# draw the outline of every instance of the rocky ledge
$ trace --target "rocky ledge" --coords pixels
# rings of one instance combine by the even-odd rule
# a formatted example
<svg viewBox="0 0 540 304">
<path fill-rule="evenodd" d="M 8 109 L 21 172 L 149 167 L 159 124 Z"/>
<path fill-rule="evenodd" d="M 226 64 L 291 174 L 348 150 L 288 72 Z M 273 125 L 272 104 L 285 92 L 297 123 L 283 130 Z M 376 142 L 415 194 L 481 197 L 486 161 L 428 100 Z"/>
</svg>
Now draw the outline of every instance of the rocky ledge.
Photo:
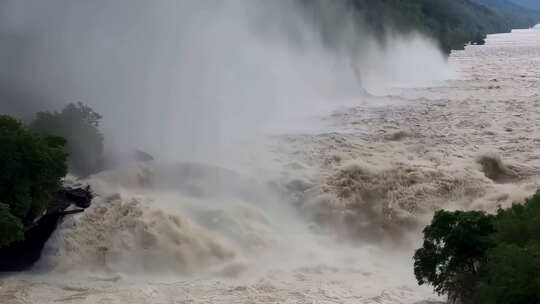
<svg viewBox="0 0 540 304">
<path fill-rule="evenodd" d="M 65 187 L 55 193 L 47 210 L 44 214 L 27 227 L 24 240 L 12 244 L 6 247 L 0 248 L 0 272 L 9 272 L 26 270 L 32 267 L 39 259 L 44 246 L 58 225 L 65 216 L 82 212 L 90 206 L 93 196 L 91 190 L 88 186 L 84 188 L 77 188 Z"/>
</svg>

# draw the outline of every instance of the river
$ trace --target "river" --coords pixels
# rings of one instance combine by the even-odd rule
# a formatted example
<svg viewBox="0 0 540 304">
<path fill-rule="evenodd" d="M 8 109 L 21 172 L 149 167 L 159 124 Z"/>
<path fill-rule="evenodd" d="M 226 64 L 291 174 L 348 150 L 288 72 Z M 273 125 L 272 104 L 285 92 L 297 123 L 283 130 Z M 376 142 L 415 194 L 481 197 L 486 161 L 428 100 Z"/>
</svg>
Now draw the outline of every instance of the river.
<svg viewBox="0 0 540 304">
<path fill-rule="evenodd" d="M 530 29 L 489 36 L 485 46 L 469 46 L 463 51 L 452 52 L 448 64 L 458 74 L 451 79 L 422 86 L 388 89 L 341 106 L 319 120 L 319 129 L 327 132 L 296 133 L 269 137 L 245 149 L 243 156 L 245 170 L 234 170 L 194 163 L 171 165 L 149 163 L 103 173 L 81 182 L 90 184 L 99 195 L 92 207 L 83 214 L 66 221 L 47 246 L 43 260 L 29 273 L 3 275 L 0 279 L 0 300 L 4 304 L 49 303 L 340 303 L 425 303 L 444 300 L 431 293 L 430 287 L 417 287 L 412 271 L 412 254 L 421 241 L 421 230 L 435 210 L 442 208 L 493 211 L 532 194 L 539 187 L 540 167 L 540 73 L 540 29 Z"/>
</svg>

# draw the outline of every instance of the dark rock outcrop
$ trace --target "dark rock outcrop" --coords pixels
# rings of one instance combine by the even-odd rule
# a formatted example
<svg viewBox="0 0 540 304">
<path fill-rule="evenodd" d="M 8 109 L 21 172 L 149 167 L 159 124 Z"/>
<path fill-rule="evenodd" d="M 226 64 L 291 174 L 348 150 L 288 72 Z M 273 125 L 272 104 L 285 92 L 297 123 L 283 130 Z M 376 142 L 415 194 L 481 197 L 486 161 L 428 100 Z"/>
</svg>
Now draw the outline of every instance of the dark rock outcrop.
<svg viewBox="0 0 540 304">
<path fill-rule="evenodd" d="M 25 235 L 25 240 L 16 242 L 6 247 L 0 248 L 0 272 L 15 271 L 22 271 L 31 268 L 40 258 L 43 247 L 65 215 L 83 212 L 85 208 L 90 206 L 93 196 L 89 187 L 83 188 L 72 188 L 66 187 L 56 192 L 51 201 L 50 205 L 45 214 L 28 226 Z M 72 205 L 77 208 L 67 209 Z"/>
</svg>

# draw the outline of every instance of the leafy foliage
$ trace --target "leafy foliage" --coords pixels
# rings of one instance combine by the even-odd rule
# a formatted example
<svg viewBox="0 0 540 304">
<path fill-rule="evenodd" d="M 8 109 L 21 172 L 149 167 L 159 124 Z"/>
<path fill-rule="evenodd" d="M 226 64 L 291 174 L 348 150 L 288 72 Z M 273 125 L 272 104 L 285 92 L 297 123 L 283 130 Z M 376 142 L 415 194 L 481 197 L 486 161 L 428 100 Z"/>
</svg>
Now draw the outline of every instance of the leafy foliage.
<svg viewBox="0 0 540 304">
<path fill-rule="evenodd" d="M 22 240 L 24 237 L 24 227 L 20 219 L 12 214 L 11 214 L 9 205 L 0 203 L 0 248 L 11 243 L 15 241 Z"/>
<path fill-rule="evenodd" d="M 67 139 L 67 146 L 70 156 L 68 162 L 70 171 L 78 175 L 85 176 L 96 172 L 100 168 L 100 164 L 103 152 L 103 136 L 98 128 L 102 116 L 86 105 L 80 102 L 76 104 L 70 103 L 60 112 L 38 112 L 31 126 L 33 130 L 42 134 L 61 136 Z"/>
<path fill-rule="evenodd" d="M 491 303 L 495 304 L 500 303 L 512 304 L 533 303 L 540 303 L 540 242 L 535 241 L 523 246 L 503 243 L 498 246 L 489 252 L 484 271 L 476 288 L 476 303 L 485 304 Z"/>
<path fill-rule="evenodd" d="M 0 168 L 0 247 L 23 238 L 23 225 L 31 223 L 33 219 L 41 214 L 47 208 L 53 192 L 61 186 L 61 179 L 67 172 L 66 160 L 68 155 L 65 149 L 66 141 L 60 137 L 47 137 L 41 136 L 25 128 L 22 123 L 8 116 L 0 115 Z"/>
<path fill-rule="evenodd" d="M 493 304 L 500 303 L 516 304 L 521 303 L 540 303 L 540 191 L 523 204 L 516 204 L 506 209 L 500 209 L 494 217 L 477 211 L 469 212 L 458 211 L 454 212 L 440 211 L 436 213 L 431 224 L 425 228 L 423 247 L 417 250 L 414 257 L 414 270 L 419 284 L 432 284 L 437 292 L 446 294 L 465 303 Z"/>
<path fill-rule="evenodd" d="M 514 204 L 511 208 L 499 210 L 496 217 L 495 226 L 496 232 L 493 236 L 493 240 L 498 246 L 489 251 L 484 271 L 481 276 L 480 282 L 477 288 L 477 302 L 482 304 L 495 303 L 540 303 L 540 191 L 523 204 Z"/>
<path fill-rule="evenodd" d="M 416 277 L 420 285 L 428 283 L 434 286 L 437 293 L 450 293 L 459 298 L 472 298 L 474 285 L 480 266 L 483 262 L 486 251 L 493 246 L 489 237 L 494 231 L 492 217 L 482 212 L 459 212 L 438 211 L 435 215 L 431 224 L 424 229 L 424 240 L 423 247 L 417 250 L 414 256 L 414 269 Z M 455 294 L 458 290 L 460 294 Z"/>
</svg>

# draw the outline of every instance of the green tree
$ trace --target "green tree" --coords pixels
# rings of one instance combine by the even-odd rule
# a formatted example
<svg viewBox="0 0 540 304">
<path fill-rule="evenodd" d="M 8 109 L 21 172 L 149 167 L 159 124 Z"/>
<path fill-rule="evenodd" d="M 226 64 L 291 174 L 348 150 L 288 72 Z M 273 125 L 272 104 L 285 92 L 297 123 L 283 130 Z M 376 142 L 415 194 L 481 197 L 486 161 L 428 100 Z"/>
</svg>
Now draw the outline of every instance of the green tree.
<svg viewBox="0 0 540 304">
<path fill-rule="evenodd" d="M 513 204 L 510 208 L 498 210 L 497 215 L 487 215 L 481 212 L 454 212 L 440 211 L 436 213 L 431 224 L 424 231 L 424 246 L 417 250 L 414 257 L 415 263 L 415 273 L 419 284 L 431 283 L 439 293 L 447 293 L 450 298 L 458 299 L 464 303 L 491 304 L 503 303 L 507 304 L 540 303 L 540 192 L 538 192 L 522 204 Z"/>
<path fill-rule="evenodd" d="M 431 224 L 424 229 L 424 238 L 423 247 L 416 251 L 414 257 L 414 271 L 419 285 L 431 284 L 439 294 L 447 294 L 450 299 L 459 300 L 468 304 L 474 296 L 474 287 L 479 278 L 480 267 L 484 263 L 486 251 L 494 246 L 489 236 L 494 232 L 493 217 L 482 212 L 476 211 L 469 212 L 457 211 L 453 212 L 445 211 L 438 211 L 435 215 Z"/>
<path fill-rule="evenodd" d="M 495 304 L 502 303 L 509 304 L 540 303 L 540 242 L 535 241 L 523 246 L 503 243 L 488 252 L 486 264 L 481 278 L 476 287 L 476 299 L 475 303 L 484 304 Z"/>
<path fill-rule="evenodd" d="M 37 113 L 36 118 L 31 125 L 32 129 L 42 134 L 61 136 L 67 139 L 67 146 L 70 156 L 68 162 L 70 171 L 75 174 L 82 176 L 86 176 L 100 170 L 103 151 L 103 136 L 99 130 L 99 124 L 102 116 L 86 105 L 80 102 L 76 104 L 70 103 L 60 112 L 41 112 Z"/>
<path fill-rule="evenodd" d="M 492 5 L 486 6 L 484 2 L 494 2 L 494 0 L 461 0 L 457 1 L 441 0 L 344 0 L 356 10 L 361 27 L 367 28 L 382 38 L 387 31 L 409 32 L 413 31 L 420 32 L 429 36 L 439 43 L 442 50 L 449 54 L 451 50 L 462 49 L 468 42 L 482 44 L 487 34 L 493 33 L 508 32 L 514 28 L 527 28 L 540 21 L 540 14 L 536 13 L 531 17 L 527 10 L 514 10 L 511 6 L 503 9 L 499 6 Z M 315 0 L 301 0 L 305 3 L 317 2 Z"/>
<path fill-rule="evenodd" d="M 60 137 L 41 136 L 29 130 L 20 122 L 8 116 L 0 115 L 0 165 L 0 247 L 7 245 L 13 241 L 22 239 L 24 235 L 24 226 L 29 224 L 47 208 L 53 193 L 61 186 L 61 180 L 67 172 L 66 160 L 68 155 L 65 149 L 66 141 Z"/>
<path fill-rule="evenodd" d="M 487 257 L 477 289 L 476 294 L 477 303 L 488 304 L 505 303 L 509 304 L 528 303 L 540 303 L 540 191 L 532 197 L 526 200 L 524 204 L 515 204 L 510 208 L 498 210 L 495 220 L 495 232 L 492 237 L 493 241 L 498 246 L 488 251 Z"/>
<path fill-rule="evenodd" d="M 11 243 L 15 241 L 22 240 L 24 237 L 24 227 L 22 223 L 21 219 L 11 214 L 9 205 L 0 202 L 0 248 Z"/>
</svg>

